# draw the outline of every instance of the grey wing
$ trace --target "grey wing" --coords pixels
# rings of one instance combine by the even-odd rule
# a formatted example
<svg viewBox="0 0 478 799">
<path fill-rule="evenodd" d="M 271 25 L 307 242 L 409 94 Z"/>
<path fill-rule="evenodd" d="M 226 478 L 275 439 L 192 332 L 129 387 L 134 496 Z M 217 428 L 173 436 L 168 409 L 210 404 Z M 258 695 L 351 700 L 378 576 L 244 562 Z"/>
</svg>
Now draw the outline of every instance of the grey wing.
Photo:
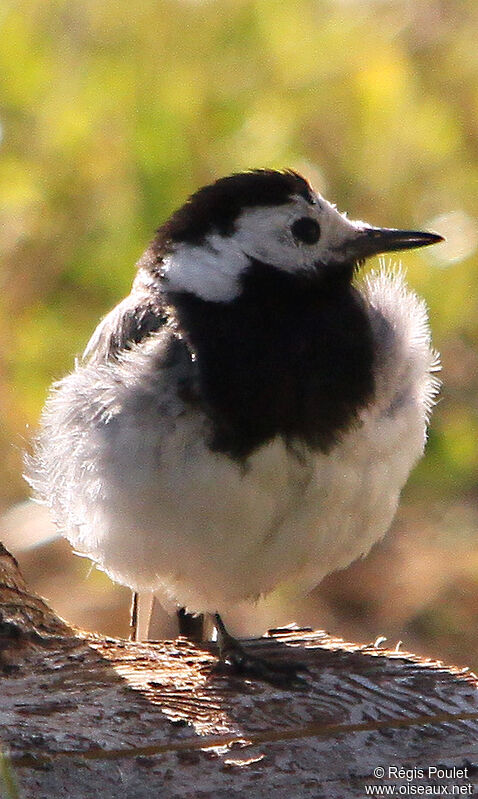
<svg viewBox="0 0 478 799">
<path fill-rule="evenodd" d="M 50 507 L 57 524 L 78 550 L 88 552 L 94 557 L 91 541 L 96 540 L 95 525 L 98 532 L 104 508 L 112 502 L 112 486 L 124 480 L 128 483 L 135 475 L 141 477 L 147 463 L 153 471 L 159 466 L 162 443 L 174 430 L 179 418 L 186 414 L 199 402 L 195 365 L 186 343 L 171 331 L 153 335 L 140 347 L 133 347 L 120 358 L 103 363 L 91 362 L 77 366 L 73 372 L 53 386 L 43 411 L 40 431 L 33 443 L 33 454 L 26 457 L 26 478 L 34 490 L 37 499 Z"/>
<path fill-rule="evenodd" d="M 83 354 L 83 359 L 93 362 L 104 362 L 114 358 L 121 352 L 140 342 L 150 334 L 157 331 L 165 325 L 167 317 L 160 294 L 154 292 L 146 286 L 142 285 L 136 286 L 136 280 L 131 293 L 104 317 L 95 330 L 87 345 Z"/>
</svg>

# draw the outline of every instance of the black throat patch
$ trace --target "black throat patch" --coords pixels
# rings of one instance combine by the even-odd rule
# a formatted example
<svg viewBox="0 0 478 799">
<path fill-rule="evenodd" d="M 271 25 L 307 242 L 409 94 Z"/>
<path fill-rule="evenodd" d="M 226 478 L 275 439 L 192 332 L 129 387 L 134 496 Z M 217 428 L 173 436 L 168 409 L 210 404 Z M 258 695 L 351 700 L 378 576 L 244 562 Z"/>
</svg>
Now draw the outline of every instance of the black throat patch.
<svg viewBox="0 0 478 799">
<path fill-rule="evenodd" d="M 253 260 L 243 279 L 243 291 L 237 299 L 228 303 L 208 302 L 188 293 L 176 293 L 170 295 L 180 329 L 196 354 L 201 396 L 211 424 L 210 448 L 242 460 L 259 447 L 279 434 L 289 443 L 301 441 L 314 450 L 328 452 L 345 432 L 357 423 L 358 411 L 372 400 L 374 392 L 373 338 L 368 318 L 360 293 L 351 285 L 349 277 L 330 277 L 326 282 L 289 274 Z"/>
</svg>

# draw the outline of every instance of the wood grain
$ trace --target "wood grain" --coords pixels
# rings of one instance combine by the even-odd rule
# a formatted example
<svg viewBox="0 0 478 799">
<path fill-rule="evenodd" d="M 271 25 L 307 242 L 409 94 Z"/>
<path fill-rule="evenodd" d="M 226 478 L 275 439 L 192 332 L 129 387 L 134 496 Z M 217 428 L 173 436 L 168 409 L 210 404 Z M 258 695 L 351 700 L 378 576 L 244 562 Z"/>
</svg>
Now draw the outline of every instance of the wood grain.
<svg viewBox="0 0 478 799">
<path fill-rule="evenodd" d="M 478 780 L 478 697 L 476 677 L 471 672 L 412 655 L 369 645 L 348 644 L 321 631 L 286 629 L 273 631 L 266 637 L 245 642 L 247 647 L 272 659 L 298 659 L 308 667 L 304 688 L 285 690 L 218 672 L 214 647 L 202 648 L 183 639 L 146 644 L 105 638 L 73 629 L 55 615 L 42 599 L 29 593 L 13 558 L 4 550 L 0 550 L 0 666 L 1 674 L 0 738 L 19 780 L 21 796 L 50 799 L 65 795 L 73 799 L 101 795 L 102 799 L 113 797 L 242 797 L 364 797 L 365 785 L 377 783 L 372 769 L 390 765 L 423 768 L 440 763 L 468 768 L 468 781 Z M 451 778 L 449 785 L 461 782 Z"/>
</svg>

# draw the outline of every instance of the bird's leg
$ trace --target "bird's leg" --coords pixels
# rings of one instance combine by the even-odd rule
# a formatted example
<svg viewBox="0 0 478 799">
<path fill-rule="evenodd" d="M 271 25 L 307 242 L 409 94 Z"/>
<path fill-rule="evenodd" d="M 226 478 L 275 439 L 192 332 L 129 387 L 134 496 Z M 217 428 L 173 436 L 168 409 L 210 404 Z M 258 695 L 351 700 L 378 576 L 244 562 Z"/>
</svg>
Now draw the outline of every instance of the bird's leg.
<svg viewBox="0 0 478 799">
<path fill-rule="evenodd" d="M 215 613 L 213 617 L 217 632 L 217 638 L 219 650 L 220 663 L 230 668 L 236 673 L 245 677 L 261 679 L 282 688 L 307 684 L 305 680 L 299 676 L 297 672 L 308 670 L 304 664 L 294 661 L 273 661 L 251 655 L 246 650 L 227 630 L 219 613 Z"/>
<path fill-rule="evenodd" d="M 133 641 L 137 640 L 137 634 L 138 612 L 138 592 L 134 591 L 133 590 L 132 595 L 130 610 L 130 627 L 129 640 Z"/>
<path fill-rule="evenodd" d="M 199 642 L 204 640 L 204 614 L 199 614 L 195 615 L 187 612 L 186 608 L 182 607 L 178 609 L 177 614 L 179 634 L 195 642 Z"/>
</svg>

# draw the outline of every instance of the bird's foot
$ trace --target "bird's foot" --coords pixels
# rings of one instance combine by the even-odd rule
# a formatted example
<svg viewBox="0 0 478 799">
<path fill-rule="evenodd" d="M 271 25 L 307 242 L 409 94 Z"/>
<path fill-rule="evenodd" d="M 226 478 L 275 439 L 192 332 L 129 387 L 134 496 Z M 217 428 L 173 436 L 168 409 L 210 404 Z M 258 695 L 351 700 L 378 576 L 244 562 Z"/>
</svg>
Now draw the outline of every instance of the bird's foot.
<svg viewBox="0 0 478 799">
<path fill-rule="evenodd" d="M 301 671 L 307 671 L 305 664 L 295 661 L 272 661 L 249 654 L 239 641 L 229 634 L 219 614 L 214 614 L 214 620 L 217 631 L 217 637 L 219 649 L 219 662 L 216 667 L 216 671 L 224 672 L 231 671 L 236 674 L 248 678 L 259 679 L 281 688 L 302 687 L 307 685 L 306 680 L 297 673 Z"/>
<path fill-rule="evenodd" d="M 199 642 L 204 640 L 205 619 L 203 613 L 194 615 L 195 614 L 188 613 L 184 607 L 180 607 L 177 612 L 179 635 L 183 636 L 194 642 Z"/>
</svg>

